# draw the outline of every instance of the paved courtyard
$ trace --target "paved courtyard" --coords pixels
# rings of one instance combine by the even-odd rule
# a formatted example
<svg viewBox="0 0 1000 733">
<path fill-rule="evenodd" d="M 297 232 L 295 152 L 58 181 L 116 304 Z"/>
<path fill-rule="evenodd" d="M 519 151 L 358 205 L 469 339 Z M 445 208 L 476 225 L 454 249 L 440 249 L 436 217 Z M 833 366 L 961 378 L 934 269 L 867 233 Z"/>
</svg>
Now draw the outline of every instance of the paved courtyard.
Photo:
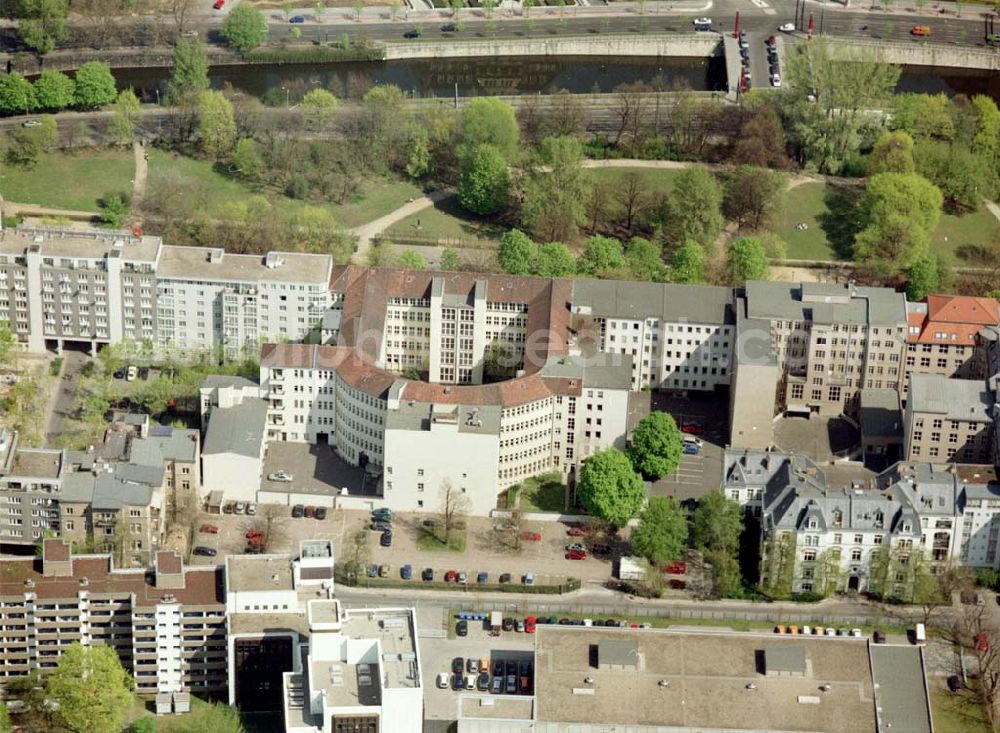
<svg viewBox="0 0 1000 733">
<path fill-rule="evenodd" d="M 651 494 L 655 496 L 671 496 L 679 500 L 699 499 L 709 492 L 720 488 L 722 475 L 722 455 L 728 439 L 728 396 L 721 394 L 702 394 L 691 393 L 686 397 L 671 395 L 665 392 L 653 392 L 651 396 L 652 409 L 669 413 L 679 425 L 689 422 L 697 422 L 706 432 L 700 436 L 704 444 L 699 455 L 683 455 L 676 472 L 653 483 L 651 487 Z"/>
</svg>

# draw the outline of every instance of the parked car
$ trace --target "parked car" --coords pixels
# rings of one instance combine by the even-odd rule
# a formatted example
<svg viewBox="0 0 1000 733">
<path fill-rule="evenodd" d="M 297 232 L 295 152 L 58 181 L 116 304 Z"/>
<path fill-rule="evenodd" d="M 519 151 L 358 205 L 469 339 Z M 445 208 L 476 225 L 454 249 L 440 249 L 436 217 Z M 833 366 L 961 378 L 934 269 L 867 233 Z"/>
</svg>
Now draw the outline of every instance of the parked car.
<svg viewBox="0 0 1000 733">
<path fill-rule="evenodd" d="M 389 522 L 381 521 L 373 521 L 370 527 L 371 530 L 380 532 L 387 531 L 391 531 L 392 526 Z"/>
<path fill-rule="evenodd" d="M 517 679 L 515 674 L 507 674 L 506 679 L 505 690 L 507 694 L 516 694 L 517 690 Z"/>
<path fill-rule="evenodd" d="M 686 581 L 681 579 L 671 578 L 668 584 L 671 589 L 675 589 L 682 590 L 686 588 Z"/>
<path fill-rule="evenodd" d="M 390 565 L 386 564 L 383 564 L 379 566 L 378 576 L 383 578 L 388 577 L 391 569 Z"/>
<path fill-rule="evenodd" d="M 477 678 L 476 686 L 479 691 L 486 692 L 489 690 L 490 679 L 490 675 L 487 673 L 480 673 Z"/>
<path fill-rule="evenodd" d="M 489 673 L 490 665 L 489 658 L 484 657 L 479 660 L 479 673 Z"/>
<path fill-rule="evenodd" d="M 976 648 L 978 651 L 985 652 L 989 650 L 989 644 L 986 636 L 983 632 L 977 635 L 976 642 Z"/>
<path fill-rule="evenodd" d="M 233 506 L 234 506 L 232 502 L 228 502 L 223 505 L 223 514 L 233 514 Z"/>
<path fill-rule="evenodd" d="M 224 7 L 225 1 L 226 0 L 216 0 L 213 4 L 213 8 L 216 10 L 220 10 Z"/>
<path fill-rule="evenodd" d="M 514 618 L 510 617 L 504 617 L 502 621 L 502 630 L 508 632 L 514 630 L 515 626 L 515 622 Z"/>
<path fill-rule="evenodd" d="M 456 624 L 456 635 L 460 637 L 465 637 L 468 633 L 468 624 L 467 620 L 461 619 Z"/>
<path fill-rule="evenodd" d="M 663 572 L 670 574 L 686 574 L 686 563 L 682 561 L 675 561 L 670 563 L 663 568 Z"/>
<path fill-rule="evenodd" d="M 776 36 L 772 35 L 766 39 L 765 43 L 767 47 L 774 48 L 776 45 Z"/>
<path fill-rule="evenodd" d="M 477 583 L 482 584 L 488 583 L 489 575 L 488 577 L 488 572 L 484 571 L 480 571 L 477 576 Z"/>
<path fill-rule="evenodd" d="M 445 582 L 455 582 L 457 579 L 457 571 L 453 570 L 447 570 L 444 577 Z"/>
<path fill-rule="evenodd" d="M 683 444 L 692 444 L 702 448 L 704 442 L 700 439 L 692 435 L 685 434 L 681 436 Z"/>
<path fill-rule="evenodd" d="M 214 548 L 203 546 L 196 546 L 192 551 L 194 555 L 211 557 L 215 557 L 217 554 L 217 550 Z"/>
<path fill-rule="evenodd" d="M 400 571 L 401 579 L 406 580 L 410 580 L 412 577 L 412 566 L 408 564 L 402 566 Z"/>
<path fill-rule="evenodd" d="M 951 692 L 957 692 L 961 690 L 963 686 L 961 679 L 958 675 L 952 675 L 947 678 L 947 686 Z"/>
<path fill-rule="evenodd" d="M 533 573 L 529 572 L 522 575 L 522 583 L 525 585 L 534 585 L 535 579 Z"/>
<path fill-rule="evenodd" d="M 464 680 L 463 675 L 460 673 L 452 675 L 452 689 L 456 691 L 462 690 L 464 685 Z"/>
<path fill-rule="evenodd" d="M 305 17 L 300 15 L 296 15 L 289 18 L 289 23 L 294 24 L 300 24 L 305 23 Z"/>
<path fill-rule="evenodd" d="M 440 689 L 447 689 L 449 685 L 449 674 L 444 672 L 437 674 L 437 687 Z"/>
<path fill-rule="evenodd" d="M 778 28 L 779 32 L 790 33 L 795 31 L 795 23 L 783 23 Z"/>
<path fill-rule="evenodd" d="M 268 474 L 267 478 L 271 481 L 282 482 L 292 482 L 294 478 L 293 474 L 282 471 L 278 471 L 273 473 Z"/>
<path fill-rule="evenodd" d="M 26 120 L 21 123 L 22 127 L 36 127 L 41 125 L 41 122 L 37 119 L 33 118 Z"/>
<path fill-rule="evenodd" d="M 371 515 L 374 520 L 389 522 L 393 521 L 393 514 L 391 510 L 387 508 L 372 509 Z"/>
<path fill-rule="evenodd" d="M 199 531 L 203 533 L 214 534 L 219 534 L 219 527 L 209 524 L 204 524 L 200 527 Z"/>
<path fill-rule="evenodd" d="M 696 455 L 700 454 L 700 450 L 699 446 L 692 444 L 685 443 L 682 447 L 682 453 L 686 455 Z"/>
<path fill-rule="evenodd" d="M 293 506 L 291 514 L 292 518 L 302 518 L 304 515 L 304 505 L 298 504 Z"/>
<path fill-rule="evenodd" d="M 124 379 L 126 375 L 126 367 L 122 366 L 117 369 L 113 372 L 113 377 L 117 379 Z M 25 126 L 35 126 L 27 124 L 34 121 L 29 120 L 22 123 Z M 33 122 L 37 123 L 37 119 Z"/>
<path fill-rule="evenodd" d="M 567 531 L 567 536 L 578 537 L 584 536 L 585 532 L 582 527 L 576 526 L 572 526 Z"/>
<path fill-rule="evenodd" d="M 504 660 L 499 659 L 493 662 L 492 673 L 494 677 L 501 677 L 504 675 L 505 665 Z"/>
<path fill-rule="evenodd" d="M 587 556 L 586 551 L 578 550 L 573 550 L 565 554 L 565 559 L 572 560 L 585 560 Z"/>
<path fill-rule="evenodd" d="M 126 381 L 135 381 L 138 375 L 138 369 L 134 366 L 128 366 L 126 373 Z"/>
<path fill-rule="evenodd" d="M 479 669 L 478 659 L 470 657 L 466 661 L 466 672 L 473 674 L 477 674 Z"/>
<path fill-rule="evenodd" d="M 860 628 L 853 628 L 851 631 L 851 636 L 857 638 L 861 638 L 862 636 L 862 632 Z"/>
<path fill-rule="evenodd" d="M 419 38 L 421 34 L 418 29 L 412 29 L 407 31 L 403 33 L 405 39 L 415 39 Z"/>
<path fill-rule="evenodd" d="M 421 577 L 423 581 L 434 581 L 434 572 L 432 568 L 426 568 L 421 572 Z"/>
<path fill-rule="evenodd" d="M 367 574 L 369 578 L 373 578 L 378 577 L 379 568 L 378 564 L 371 564 L 368 569 Z"/>
<path fill-rule="evenodd" d="M 504 681 L 502 676 L 493 676 L 490 690 L 492 694 L 502 694 L 504 686 Z"/>
<path fill-rule="evenodd" d="M 384 547 L 390 547 L 392 544 L 392 531 L 384 531 L 380 537 L 380 545 Z"/>
<path fill-rule="evenodd" d="M 234 513 L 237 515 L 241 515 L 245 514 L 246 504 L 243 502 L 236 502 L 234 506 Z"/>
<path fill-rule="evenodd" d="M 696 26 L 712 26 L 712 20 L 707 17 L 700 17 L 693 20 L 693 24 Z"/>
<path fill-rule="evenodd" d="M 318 520 L 325 520 L 327 513 L 327 508 L 322 506 L 318 506 L 315 510 L 315 518 Z"/>
<path fill-rule="evenodd" d="M 452 674 L 460 674 L 464 672 L 465 666 L 465 661 L 463 657 L 454 657 L 452 663 Z"/>
<path fill-rule="evenodd" d="M 586 546 L 581 543 L 570 543 L 565 546 L 565 550 L 570 552 L 576 550 L 582 551 L 586 552 Z"/>
<path fill-rule="evenodd" d="M 525 619 L 525 632 L 531 634 L 536 633 L 536 628 L 537 620 L 534 616 L 530 616 Z"/>
<path fill-rule="evenodd" d="M 311 505 L 307 505 L 304 509 L 304 516 L 307 518 L 315 518 L 316 508 Z"/>
<path fill-rule="evenodd" d="M 256 515 L 257 511 L 257 504 L 254 502 L 248 502 L 246 506 L 246 514 L 252 516 Z"/>
<path fill-rule="evenodd" d="M 695 422 L 688 422 L 683 425 L 681 429 L 683 433 L 698 435 L 704 434 L 704 427 Z M 747 77 L 749 77 L 749 70 L 747 73 Z"/>
<path fill-rule="evenodd" d="M 911 33 L 913 36 L 922 37 L 929 37 L 931 34 L 931 28 L 928 26 L 917 25 L 912 27 Z"/>
<path fill-rule="evenodd" d="M 771 83 L 773 87 L 777 88 L 781 88 L 781 79 L 780 74 L 774 73 L 771 77 Z"/>
<path fill-rule="evenodd" d="M 883 631 L 879 630 L 875 630 L 873 637 L 875 644 L 882 644 L 886 643 L 886 635 Z"/>
<path fill-rule="evenodd" d="M 466 584 L 468 579 L 467 574 L 463 571 L 459 571 L 457 575 L 456 582 L 462 584 Z"/>
<path fill-rule="evenodd" d="M 510 573 L 502 573 L 499 577 L 499 583 L 504 584 L 509 583 L 511 579 Z"/>
<path fill-rule="evenodd" d="M 250 530 L 245 533 L 245 538 L 249 540 L 256 539 L 263 539 L 263 533 L 259 531 Z"/>
<path fill-rule="evenodd" d="M 526 532 L 521 532 L 520 537 L 522 540 L 531 541 L 540 541 L 542 538 L 541 534 L 537 532 L 533 532 L 525 531 Z"/>
<path fill-rule="evenodd" d="M 521 633 L 519 632 L 524 632 L 525 628 L 525 624 L 524 620 L 520 619 L 515 619 L 515 631 Z"/>
</svg>

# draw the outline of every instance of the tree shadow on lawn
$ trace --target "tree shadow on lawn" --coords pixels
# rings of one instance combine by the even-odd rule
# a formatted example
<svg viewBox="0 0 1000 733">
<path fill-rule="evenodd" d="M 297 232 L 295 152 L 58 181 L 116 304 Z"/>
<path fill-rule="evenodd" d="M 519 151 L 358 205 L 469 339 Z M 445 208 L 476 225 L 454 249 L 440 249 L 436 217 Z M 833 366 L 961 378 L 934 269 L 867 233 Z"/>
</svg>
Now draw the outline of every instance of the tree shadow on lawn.
<svg viewBox="0 0 1000 733">
<path fill-rule="evenodd" d="M 443 214 L 458 220 L 458 225 L 462 232 L 462 236 L 483 239 L 498 239 L 510 228 L 504 220 L 502 214 L 490 217 L 483 217 L 470 212 L 464 209 L 459 202 L 457 194 L 440 200 L 434 203 L 433 208 Z"/>
<path fill-rule="evenodd" d="M 858 221 L 857 206 L 864 189 L 860 186 L 830 183 L 824 196 L 825 212 L 816 218 L 823 230 L 832 249 L 839 260 L 852 260 L 854 239 L 861 228 Z"/>
<path fill-rule="evenodd" d="M 524 511 L 533 511 L 536 506 L 538 511 L 563 513 L 566 509 L 566 487 L 559 478 L 555 477 L 544 476 L 533 479 L 528 479 L 520 488 L 521 498 L 520 508 Z M 531 506 L 525 505 L 525 501 L 530 502 Z"/>
</svg>

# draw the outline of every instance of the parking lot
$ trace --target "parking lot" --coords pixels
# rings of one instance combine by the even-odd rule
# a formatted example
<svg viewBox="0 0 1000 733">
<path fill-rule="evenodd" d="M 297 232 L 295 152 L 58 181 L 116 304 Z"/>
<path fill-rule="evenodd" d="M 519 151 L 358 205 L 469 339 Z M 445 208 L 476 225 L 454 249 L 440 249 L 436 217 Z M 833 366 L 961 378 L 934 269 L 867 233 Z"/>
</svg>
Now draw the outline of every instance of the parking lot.
<svg viewBox="0 0 1000 733">
<path fill-rule="evenodd" d="M 671 475 L 663 477 L 652 484 L 651 493 L 655 496 L 671 496 L 679 500 L 699 499 L 707 493 L 720 487 L 722 475 L 722 460 L 724 448 L 728 439 L 728 395 L 712 393 L 708 394 L 690 393 L 686 397 L 655 391 L 652 395 L 652 409 L 666 412 L 672 415 L 679 426 L 689 423 L 697 423 L 705 432 L 697 436 L 702 442 L 701 451 L 696 455 L 684 454 L 676 471 Z"/>
<path fill-rule="evenodd" d="M 499 637 L 492 636 L 484 623 L 470 623 L 468 636 L 455 639 L 421 636 L 420 644 L 423 666 L 424 706 L 426 719 L 457 720 L 460 706 L 477 705 L 480 698 L 493 696 L 493 692 L 481 692 L 477 690 L 453 690 L 450 685 L 454 660 L 460 656 L 466 665 L 468 659 L 489 660 L 491 687 L 493 683 L 494 664 L 504 662 L 504 689 L 506 690 L 506 662 L 514 662 L 520 672 L 524 665 L 528 665 L 530 688 L 528 693 L 508 694 L 504 692 L 496 696 L 508 716 L 530 718 L 533 704 L 534 674 L 534 635 L 515 632 L 502 632 Z M 440 673 L 449 674 L 449 688 L 438 688 L 437 679 Z"/>
</svg>

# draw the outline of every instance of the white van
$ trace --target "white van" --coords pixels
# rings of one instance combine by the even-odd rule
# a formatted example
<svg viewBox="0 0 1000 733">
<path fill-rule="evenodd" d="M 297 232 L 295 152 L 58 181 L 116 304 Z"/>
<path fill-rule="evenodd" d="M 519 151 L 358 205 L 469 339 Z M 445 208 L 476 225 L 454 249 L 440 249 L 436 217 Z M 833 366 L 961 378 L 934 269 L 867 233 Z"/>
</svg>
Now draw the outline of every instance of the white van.
<svg viewBox="0 0 1000 733">
<path fill-rule="evenodd" d="M 701 448 L 703 444 L 702 440 L 692 435 L 687 434 L 683 434 L 682 439 L 684 444 L 688 444 L 697 446 Z"/>
<path fill-rule="evenodd" d="M 915 628 L 914 637 L 914 643 L 917 645 L 922 646 L 926 645 L 926 629 L 924 623 L 917 623 Z"/>
</svg>

